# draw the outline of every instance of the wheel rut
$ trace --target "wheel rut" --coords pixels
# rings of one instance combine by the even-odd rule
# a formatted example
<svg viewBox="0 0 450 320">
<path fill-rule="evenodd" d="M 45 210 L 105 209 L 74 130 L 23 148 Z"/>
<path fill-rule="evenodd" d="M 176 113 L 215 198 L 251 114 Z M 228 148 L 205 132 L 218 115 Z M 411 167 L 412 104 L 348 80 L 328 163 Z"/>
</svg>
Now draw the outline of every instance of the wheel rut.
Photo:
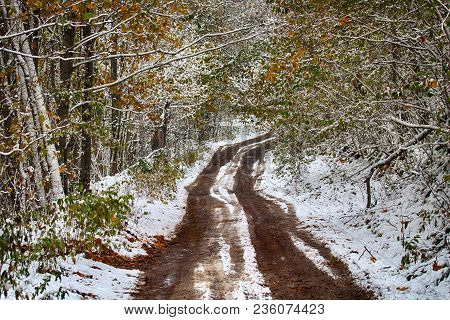
<svg viewBox="0 0 450 320">
<path fill-rule="evenodd" d="M 263 145 L 251 150 L 244 155 L 236 175 L 236 180 L 234 191 L 250 222 L 250 232 L 257 255 L 258 266 L 264 277 L 274 299 L 373 299 L 372 293 L 357 286 L 345 264 L 331 254 L 330 250 L 318 241 L 314 239 L 312 235 L 299 228 L 299 224 L 291 205 L 287 213 L 271 199 L 266 198 L 254 188 L 258 177 L 253 175 L 253 167 L 256 161 L 262 162 L 264 158 L 264 151 L 270 146 Z M 320 267 L 309 258 L 311 252 L 316 252 L 319 262 L 328 264 Z M 306 251 L 302 252 L 299 247 Z"/>
<path fill-rule="evenodd" d="M 236 144 L 219 148 L 214 154 L 209 163 L 190 186 L 186 206 L 186 213 L 181 223 L 176 229 L 174 238 L 166 248 L 152 257 L 148 264 L 143 265 L 139 268 L 144 273 L 136 290 L 132 295 L 134 299 L 196 299 L 209 298 L 216 299 L 227 298 L 223 293 L 225 284 L 224 277 L 214 277 L 214 272 L 217 268 L 216 263 L 219 258 L 219 249 L 217 244 L 218 232 L 217 226 L 220 222 L 217 217 L 217 210 L 223 210 L 225 215 L 227 210 L 223 202 L 212 196 L 210 191 L 215 182 L 220 169 L 229 162 L 230 162 L 241 147 L 264 140 L 267 136 L 263 135 L 259 137 Z M 239 267 L 242 254 L 239 246 L 234 246 L 229 254 L 233 253 L 233 262 Z M 236 270 L 237 275 L 241 270 Z"/>
</svg>

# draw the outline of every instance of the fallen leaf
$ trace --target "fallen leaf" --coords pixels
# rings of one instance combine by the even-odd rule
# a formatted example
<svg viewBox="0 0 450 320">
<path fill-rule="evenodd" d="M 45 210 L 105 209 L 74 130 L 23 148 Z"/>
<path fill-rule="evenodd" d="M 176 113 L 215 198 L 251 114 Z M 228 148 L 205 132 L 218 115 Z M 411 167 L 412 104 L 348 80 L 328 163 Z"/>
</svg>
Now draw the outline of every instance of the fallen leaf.
<svg viewBox="0 0 450 320">
<path fill-rule="evenodd" d="M 93 278 L 93 275 L 87 275 L 83 273 L 79 272 L 75 272 L 72 274 L 77 275 L 82 278 L 86 278 L 91 279 Z"/>
<path fill-rule="evenodd" d="M 434 261 L 432 265 L 433 272 L 434 271 L 438 271 L 442 269 L 443 267 L 444 269 L 444 266 L 440 266 L 437 262 L 438 261 Z"/>
</svg>

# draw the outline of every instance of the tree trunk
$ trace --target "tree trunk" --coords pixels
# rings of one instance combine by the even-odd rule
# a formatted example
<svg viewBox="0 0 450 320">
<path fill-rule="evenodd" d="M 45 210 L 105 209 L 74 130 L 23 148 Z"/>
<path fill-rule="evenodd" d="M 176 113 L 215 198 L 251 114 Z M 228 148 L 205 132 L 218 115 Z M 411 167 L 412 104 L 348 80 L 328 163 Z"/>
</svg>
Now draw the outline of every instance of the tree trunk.
<svg viewBox="0 0 450 320">
<path fill-rule="evenodd" d="M 45 103 L 43 91 L 42 87 L 38 80 L 37 73 L 33 59 L 28 56 L 24 56 L 16 55 L 18 67 L 21 68 L 24 76 L 25 83 L 29 96 L 34 104 L 35 104 L 44 143 L 46 148 L 45 156 L 49 170 L 49 177 L 51 185 L 51 190 L 54 200 L 64 197 L 64 194 L 57 155 L 55 146 L 51 141 L 51 130 L 52 126 L 50 121 Z M 23 34 L 13 39 L 14 50 L 22 52 L 26 55 L 31 55 L 32 53 L 28 42 L 26 36 Z M 24 30 L 23 22 L 19 21 L 15 26 L 14 31 L 19 32 L 25 31 Z M 13 1 L 13 3 L 19 11 L 20 5 L 17 1 Z"/>
<path fill-rule="evenodd" d="M 80 182 L 84 192 L 89 192 L 90 190 L 92 163 L 92 138 L 88 127 L 92 119 L 92 111 L 89 103 L 87 102 L 82 105 L 82 119 L 83 123 L 82 136 L 82 142 L 81 146 L 82 150 L 81 159 L 81 165 Z M 94 65 L 93 61 L 86 64 L 84 85 L 85 89 L 90 89 L 93 85 Z M 85 46 L 86 55 L 86 59 L 90 59 L 92 56 L 93 45 L 92 41 L 88 41 Z M 91 25 L 85 25 L 82 30 L 83 38 L 87 38 L 92 35 Z M 85 101 L 88 101 L 90 97 L 90 93 L 87 91 L 84 97 Z"/>
<path fill-rule="evenodd" d="M 31 148 L 33 167 L 33 174 L 37 190 L 39 204 L 43 207 L 46 205 L 46 194 L 45 189 L 43 183 L 44 182 L 40 159 L 39 154 L 39 150 L 38 145 L 39 141 L 35 141 L 31 146 Z M 33 140 L 38 138 L 38 134 L 35 129 L 32 111 L 29 106 L 30 101 L 26 87 L 23 74 L 19 68 L 19 75 L 21 98 L 23 103 L 26 108 L 26 121 L 27 129 L 30 135 L 30 139 Z"/>
<path fill-rule="evenodd" d="M 118 156 L 120 144 L 118 143 L 120 138 L 120 124 L 119 126 L 120 118 L 120 113 L 122 113 L 118 110 L 118 104 L 120 97 L 115 90 L 117 88 L 112 88 L 111 99 L 112 112 L 111 113 L 111 127 L 112 133 L 113 145 L 111 149 L 111 165 L 110 174 L 115 175 L 118 171 Z M 111 58 L 111 80 L 114 81 L 118 79 L 118 65 L 117 58 Z M 113 41 L 116 50 L 117 44 L 117 36 L 114 36 Z M 113 53 L 117 52 L 115 49 Z"/>
<path fill-rule="evenodd" d="M 69 152 L 67 143 L 68 135 L 63 131 L 60 137 L 57 145 L 61 161 L 66 169 L 62 174 L 63 183 L 66 194 L 69 192 L 69 179 L 66 171 L 69 169 L 68 156 Z M 58 104 L 57 113 L 61 126 L 66 125 L 68 121 L 70 104 L 68 93 L 63 93 L 62 96 L 58 97 Z M 70 79 L 73 69 L 73 64 L 71 60 L 60 60 L 60 88 L 70 89 Z M 64 47 L 66 51 L 63 55 L 64 58 L 68 58 L 72 57 L 71 48 L 73 47 L 75 39 L 75 30 L 73 26 L 69 26 L 64 29 L 63 43 L 64 41 Z"/>
<path fill-rule="evenodd" d="M 152 150 L 156 150 L 164 148 L 166 146 L 167 132 L 168 125 L 169 119 L 169 112 L 170 104 L 171 103 L 167 102 L 164 107 L 161 117 L 160 123 L 155 129 L 154 135 L 152 139 Z"/>
</svg>

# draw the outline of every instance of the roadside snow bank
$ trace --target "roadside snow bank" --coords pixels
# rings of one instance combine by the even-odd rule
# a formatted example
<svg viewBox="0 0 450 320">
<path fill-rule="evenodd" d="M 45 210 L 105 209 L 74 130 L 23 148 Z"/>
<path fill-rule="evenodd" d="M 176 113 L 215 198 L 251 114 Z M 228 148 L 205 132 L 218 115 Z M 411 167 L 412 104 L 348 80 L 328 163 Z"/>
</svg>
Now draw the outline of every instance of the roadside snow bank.
<svg viewBox="0 0 450 320">
<path fill-rule="evenodd" d="M 369 285 L 383 299 L 450 299 L 449 267 L 450 257 L 448 248 L 444 245 L 439 250 L 433 242 L 436 234 L 445 233 L 448 226 L 448 218 L 426 214 L 434 209 L 431 197 L 424 201 L 419 191 L 420 186 L 412 181 L 402 181 L 396 190 L 389 189 L 382 180 L 373 180 L 374 192 L 378 204 L 370 210 L 365 210 L 366 196 L 362 178 L 356 174 L 368 164 L 358 161 L 348 162 L 344 160 L 322 157 L 318 157 L 305 164 L 301 173 L 295 178 L 284 172 L 275 172 L 276 167 L 272 155 L 268 154 L 265 159 L 266 163 L 266 170 L 260 178 L 259 185 L 260 191 L 292 203 L 303 228 L 307 229 L 329 246 L 333 253 L 348 264 L 350 270 L 363 285 Z M 406 267 L 401 267 L 402 259 L 408 253 L 410 257 L 410 264 Z M 412 257 L 417 254 L 417 261 Z"/>
</svg>

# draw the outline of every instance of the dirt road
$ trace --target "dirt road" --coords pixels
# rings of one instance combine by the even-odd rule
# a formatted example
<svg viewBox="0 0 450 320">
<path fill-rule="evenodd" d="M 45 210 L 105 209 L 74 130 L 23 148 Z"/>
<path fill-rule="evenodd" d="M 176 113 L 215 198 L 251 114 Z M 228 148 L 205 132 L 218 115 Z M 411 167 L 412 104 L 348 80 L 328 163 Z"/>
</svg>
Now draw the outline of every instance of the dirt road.
<svg viewBox="0 0 450 320">
<path fill-rule="evenodd" d="M 186 205 L 186 213 L 182 222 L 177 228 L 175 237 L 166 248 L 152 257 L 152 262 L 141 266 L 144 275 L 134 295 L 136 299 L 341 299 L 371 299 L 372 294 L 356 285 L 345 264 L 332 255 L 326 247 L 300 228 L 292 207 L 287 203 L 264 194 L 256 185 L 259 177 L 264 171 L 264 154 L 272 140 L 267 134 L 238 144 L 222 147 L 216 152 L 208 165 L 189 188 L 189 194 Z"/>
</svg>

